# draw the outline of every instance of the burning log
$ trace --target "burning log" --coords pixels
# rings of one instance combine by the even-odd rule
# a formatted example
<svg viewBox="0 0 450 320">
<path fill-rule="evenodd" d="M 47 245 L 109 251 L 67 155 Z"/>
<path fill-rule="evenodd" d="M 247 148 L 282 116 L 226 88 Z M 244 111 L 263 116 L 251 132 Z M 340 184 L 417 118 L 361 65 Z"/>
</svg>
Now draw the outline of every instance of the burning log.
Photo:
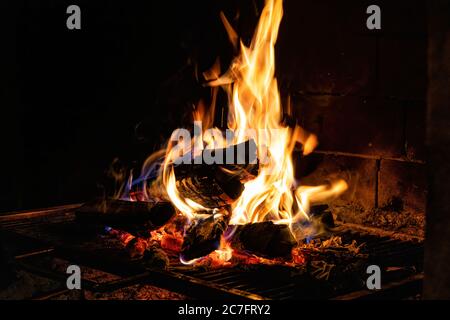
<svg viewBox="0 0 450 320">
<path fill-rule="evenodd" d="M 214 176 L 210 175 L 198 176 L 200 175 L 193 175 L 181 179 L 176 182 L 176 186 L 179 193 L 184 197 L 194 201 L 205 207 L 212 208 L 224 206 L 232 202 L 232 199 L 218 183 Z M 241 192 L 242 185 L 241 187 L 240 181 L 236 188 L 237 192 Z"/>
<path fill-rule="evenodd" d="M 230 146 L 226 148 L 216 149 L 204 149 L 200 155 L 192 159 L 190 154 L 185 156 L 182 163 L 174 166 L 175 174 L 177 177 L 181 178 L 187 175 L 191 175 L 193 171 L 196 172 L 207 172 L 212 167 L 220 167 L 232 170 L 240 169 L 254 172 L 255 164 L 257 167 L 257 149 L 256 144 L 253 139 L 251 139 L 239 144 Z M 211 163 L 211 159 L 207 160 L 208 158 L 212 158 L 215 160 Z"/>
<path fill-rule="evenodd" d="M 136 260 L 141 260 L 147 267 L 165 269 L 170 264 L 169 259 L 167 254 L 155 240 L 136 237 L 131 234 L 124 231 L 114 229 L 110 227 L 105 228 L 106 233 L 120 241 L 123 246 L 131 259 Z"/>
<path fill-rule="evenodd" d="M 145 261 L 146 266 L 153 268 L 164 269 L 165 269 L 169 266 L 170 262 L 169 258 L 167 254 L 163 249 L 153 246 L 146 250 L 143 258 Z"/>
<path fill-rule="evenodd" d="M 242 181 L 252 178 L 257 174 L 258 166 L 256 155 L 256 144 L 252 139 L 246 142 L 223 149 L 209 150 L 203 150 L 202 154 L 188 163 L 184 163 L 174 166 L 174 170 L 177 183 L 177 188 L 181 195 L 207 207 L 220 207 L 230 203 L 234 200 L 238 198 L 244 189 Z M 207 152 L 212 156 L 217 156 L 218 163 L 213 163 L 209 164 L 204 161 Z"/>
<path fill-rule="evenodd" d="M 328 228 L 333 228 L 335 227 L 334 218 L 330 209 L 328 205 L 327 204 L 324 204 L 320 205 L 315 205 L 310 208 L 310 216 L 313 221 L 322 225 L 323 227 Z"/>
<path fill-rule="evenodd" d="M 162 226 L 170 220 L 175 213 L 175 209 L 170 202 L 165 202 L 154 203 L 146 202 L 136 202 L 108 199 L 104 199 L 85 204 L 76 211 L 76 220 L 84 225 L 93 226 L 98 226 L 102 227 L 107 226 L 120 229 L 131 233 L 135 235 L 144 237 L 149 236 L 149 232 Z"/>
<path fill-rule="evenodd" d="M 220 212 L 216 212 L 204 218 L 197 219 L 189 226 L 185 233 L 184 240 L 181 250 L 181 258 L 185 261 L 190 261 L 207 255 L 220 247 L 220 241 L 222 236 L 228 225 L 228 215 Z"/>
<path fill-rule="evenodd" d="M 290 231 L 288 225 L 282 224 L 275 224 L 269 220 L 265 222 L 261 222 L 242 225 L 236 225 L 230 226 L 230 230 L 234 230 L 231 240 L 231 247 L 236 249 L 271 258 L 289 256 L 292 250 L 297 243 Z"/>
</svg>

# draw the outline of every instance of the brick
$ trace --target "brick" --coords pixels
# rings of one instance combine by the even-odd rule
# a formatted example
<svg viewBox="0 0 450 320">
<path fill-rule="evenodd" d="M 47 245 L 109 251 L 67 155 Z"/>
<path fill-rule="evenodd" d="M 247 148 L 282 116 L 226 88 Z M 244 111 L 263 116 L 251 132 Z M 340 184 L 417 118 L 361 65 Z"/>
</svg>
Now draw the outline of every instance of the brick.
<svg viewBox="0 0 450 320">
<path fill-rule="evenodd" d="M 405 35 L 410 34 L 421 35 L 425 36 L 427 28 L 426 23 L 426 7 L 425 0 L 398 0 L 394 1 L 388 0 L 377 0 L 375 1 L 364 1 L 365 9 L 370 4 L 375 4 L 379 6 L 381 10 L 381 21 L 382 25 L 381 31 L 383 35 L 401 34 Z"/>
<path fill-rule="evenodd" d="M 377 173 L 376 168 L 376 160 L 334 155 L 313 154 L 300 160 L 296 168 L 300 175 L 303 171 L 307 171 L 307 167 L 314 169 L 304 177 L 300 177 L 300 183 L 304 185 L 317 185 L 326 184 L 339 179 L 344 179 L 347 183 L 349 187 L 345 193 L 335 200 L 330 203 L 334 205 L 344 205 L 351 204 L 368 209 L 373 208 L 375 204 L 376 177 Z"/>
<path fill-rule="evenodd" d="M 344 94 L 373 95 L 379 85 L 382 95 L 412 98 L 423 98 L 425 90 L 426 68 L 426 29 L 425 0 L 376 1 L 342 2 L 328 0 L 308 1 L 304 2 L 291 0 L 284 3 L 284 15 L 280 29 L 277 46 L 277 71 L 280 82 L 293 91 Z M 382 30 L 368 30 L 366 26 L 367 7 L 373 3 L 381 7 Z M 381 68 L 381 72 L 377 76 L 377 67 Z M 377 41 L 375 35 L 379 37 L 379 45 Z"/>
<path fill-rule="evenodd" d="M 421 164 L 387 160 L 382 160 L 380 164 L 378 198 L 380 207 L 388 207 L 394 203 L 401 206 L 403 211 L 409 211 L 413 214 L 424 214 L 426 205 L 426 192 L 427 187 L 425 166 Z"/>
<path fill-rule="evenodd" d="M 380 60 L 379 65 L 380 93 L 382 96 L 412 99 L 425 99 L 427 75 L 426 50 L 427 49 L 426 38 L 422 37 L 404 38 L 392 37 L 380 39 Z"/>
<path fill-rule="evenodd" d="M 320 150 L 336 151 L 363 154 L 386 157 L 401 157 L 404 143 L 404 117 L 402 105 L 396 101 L 376 99 L 367 99 L 350 96 L 345 97 L 325 96 L 298 96 L 293 99 L 297 117 L 304 128 L 318 135 Z"/>
<path fill-rule="evenodd" d="M 360 25 L 365 25 L 365 10 L 359 13 L 350 5 L 335 1 L 288 1 L 285 3 L 284 16 L 280 28 L 277 45 L 277 71 L 279 80 L 293 91 L 370 95 L 374 92 L 375 84 L 376 39 L 356 33 Z"/>
<path fill-rule="evenodd" d="M 365 0 L 340 2 L 332 0 L 300 1 L 295 0 L 284 0 L 284 20 L 290 19 L 294 19 L 303 21 L 314 27 L 308 31 L 315 33 L 320 30 L 350 34 L 362 34 L 373 35 L 374 33 L 386 35 L 409 35 L 413 34 L 418 35 L 426 35 L 427 28 L 426 23 L 426 8 L 425 0 Z M 378 5 L 381 10 L 381 30 L 377 31 L 367 29 L 366 22 L 369 16 L 366 12 L 369 5 Z M 332 30 L 328 27 L 333 26 Z"/>
<path fill-rule="evenodd" d="M 350 33 L 372 35 L 376 34 L 385 35 L 418 35 L 425 36 L 427 31 L 426 20 L 426 15 L 425 0 L 398 0 L 394 1 L 390 0 L 365 0 L 341 2 L 330 0 L 323 0 L 332 8 L 334 14 L 339 16 L 341 29 L 346 32 Z M 381 30 L 371 30 L 367 29 L 366 22 L 369 16 L 366 12 L 369 5 L 379 5 L 381 12 Z"/>
</svg>

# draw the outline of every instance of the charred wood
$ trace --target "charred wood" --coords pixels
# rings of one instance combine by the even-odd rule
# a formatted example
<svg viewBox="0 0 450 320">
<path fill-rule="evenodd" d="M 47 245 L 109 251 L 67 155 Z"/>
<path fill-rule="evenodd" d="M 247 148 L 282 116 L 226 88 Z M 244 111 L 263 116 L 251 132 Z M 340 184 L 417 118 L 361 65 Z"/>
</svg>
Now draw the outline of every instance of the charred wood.
<svg viewBox="0 0 450 320">
<path fill-rule="evenodd" d="M 252 139 L 243 143 L 222 149 L 210 150 L 203 150 L 202 154 L 188 163 L 183 163 L 178 165 L 174 165 L 174 169 L 178 191 L 185 197 L 195 201 L 206 207 L 220 207 L 230 203 L 239 197 L 243 190 L 243 182 L 252 178 L 258 173 L 258 164 L 256 154 L 256 144 Z M 219 155 L 219 163 L 215 163 L 209 164 L 204 161 L 205 155 L 208 151 L 212 157 Z"/>
<path fill-rule="evenodd" d="M 228 216 L 227 212 L 222 211 L 208 215 L 203 218 L 196 219 L 186 230 L 181 251 L 181 256 L 183 260 L 188 261 L 205 256 L 220 247 L 221 238 L 227 227 L 228 223 Z"/>
<path fill-rule="evenodd" d="M 222 207 L 232 202 L 232 198 L 227 195 L 222 187 L 218 183 L 218 182 L 212 175 L 206 175 L 202 176 L 192 174 L 194 175 L 180 179 L 176 181 L 177 190 L 182 196 L 198 203 L 205 207 L 210 208 Z"/>
<path fill-rule="evenodd" d="M 319 224 L 320 224 L 326 228 L 333 228 L 335 227 L 334 218 L 330 209 L 328 205 L 327 204 L 324 204 L 320 205 L 315 205 L 310 208 L 310 216 L 313 221 Z"/>
<path fill-rule="evenodd" d="M 87 203 L 80 207 L 76 212 L 76 220 L 83 225 L 104 227 L 107 226 L 120 229 L 131 233 L 136 236 L 147 237 L 149 231 L 159 228 L 169 221 L 175 215 L 175 209 L 171 203 L 167 202 L 152 203 L 148 202 L 137 202 L 109 199 L 105 199 Z"/>
<path fill-rule="evenodd" d="M 174 166 L 176 176 L 181 178 L 187 175 L 190 175 L 192 171 L 204 172 L 209 171 L 210 168 L 219 166 L 228 169 L 244 169 L 250 172 L 254 170 L 257 163 L 257 149 L 256 144 L 253 139 L 225 148 L 215 149 L 204 149 L 199 156 L 192 158 L 191 154 L 187 154 L 183 159 L 182 163 Z M 207 158 L 214 158 L 214 162 L 209 164 Z"/>
<path fill-rule="evenodd" d="M 234 230 L 231 240 L 231 246 L 236 249 L 262 256 L 272 258 L 289 256 L 292 250 L 297 243 L 290 231 L 288 225 L 282 224 L 275 224 L 270 221 L 240 225 L 236 225 L 230 226 L 230 230 Z"/>
</svg>

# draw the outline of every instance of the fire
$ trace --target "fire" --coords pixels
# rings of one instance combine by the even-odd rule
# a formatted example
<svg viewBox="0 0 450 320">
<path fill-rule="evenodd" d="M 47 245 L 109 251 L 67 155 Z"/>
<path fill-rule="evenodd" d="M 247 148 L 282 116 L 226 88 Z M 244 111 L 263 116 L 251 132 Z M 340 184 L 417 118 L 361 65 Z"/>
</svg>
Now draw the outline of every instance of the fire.
<svg viewBox="0 0 450 320">
<path fill-rule="evenodd" d="M 294 234 L 295 223 L 307 221 L 311 203 L 320 202 L 338 196 L 348 188 L 346 182 L 341 180 L 326 186 L 301 186 L 294 180 L 293 153 L 296 144 L 301 144 L 305 155 L 311 153 L 318 144 L 317 137 L 297 125 L 290 127 L 282 123 L 284 114 L 289 113 L 290 106 L 283 109 L 275 75 L 275 45 L 281 20 L 283 15 L 282 0 L 266 0 L 265 6 L 262 12 L 252 40 L 248 47 L 241 42 L 237 44 L 238 38 L 231 25 L 222 13 L 221 18 L 228 33 L 230 41 L 240 49 L 240 54 L 233 61 L 228 71 L 221 75 L 219 64 L 215 64 L 212 69 L 203 74 L 213 92 L 212 106 L 208 109 L 202 103 L 198 105 L 194 113 L 194 120 L 201 121 L 203 134 L 210 129 L 200 140 L 183 141 L 184 149 L 172 142 L 168 143 L 157 181 L 152 187 L 165 195 L 189 221 L 196 219 L 198 212 L 207 212 L 215 209 L 205 207 L 191 199 L 183 197 L 177 188 L 173 163 L 176 159 L 193 150 L 211 149 L 233 145 L 244 142 L 251 138 L 256 142 L 260 170 L 255 178 L 245 182 L 243 192 L 231 205 L 230 224 L 243 224 L 266 221 L 288 224 Z M 212 127 L 215 109 L 215 97 L 218 89 L 224 89 L 228 96 L 228 112 L 227 127 L 235 132 L 232 139 L 221 139 L 220 130 Z M 213 254 L 217 260 L 226 261 L 231 259 L 233 251 L 224 241 Z M 161 151 L 156 155 L 152 155 L 145 163 L 143 172 L 147 172 L 157 159 L 161 159 Z M 197 261 L 183 261 L 188 264 L 195 263 Z"/>
<path fill-rule="evenodd" d="M 228 261 L 232 258 L 233 252 L 233 250 L 229 244 L 225 239 L 226 238 L 222 238 L 221 241 L 220 248 L 214 252 L 217 257 L 218 260 L 221 261 Z"/>
<path fill-rule="evenodd" d="M 325 199 L 345 191 L 346 185 L 345 181 L 340 181 L 328 188 L 324 186 L 308 188 L 300 185 L 295 191 L 295 184 L 292 155 L 296 142 L 302 143 L 304 155 L 311 153 L 318 143 L 315 135 L 309 134 L 298 126 L 292 128 L 282 125 L 283 115 L 280 96 L 275 75 L 275 53 L 274 49 L 283 12 L 281 0 L 268 0 L 263 10 L 253 38 L 249 47 L 240 42 L 240 53 L 226 73 L 209 82 L 212 87 L 220 86 L 229 94 L 229 112 L 228 125 L 236 134 L 230 144 L 237 144 L 252 138 L 256 141 L 259 156 L 263 154 L 263 149 L 270 160 L 261 165 L 258 176 L 254 179 L 245 183 L 245 188 L 239 199 L 232 204 L 231 224 L 242 224 L 270 220 L 277 221 L 289 224 L 304 219 L 308 219 L 308 211 L 309 203 Z M 180 211 L 192 218 L 201 206 L 195 203 L 187 204 L 187 199 L 182 199 L 176 191 L 174 174 L 173 170 L 167 177 L 165 185 L 170 198 Z M 195 119 L 204 119 L 203 123 L 211 124 L 211 113 L 204 113 L 203 107 L 196 112 Z M 236 33 L 223 15 L 222 20 L 232 41 L 237 41 Z M 219 74 L 217 64 L 207 74 L 209 79 Z M 250 137 L 246 136 L 248 129 L 255 129 L 260 134 Z M 297 209 L 293 210 L 295 201 Z"/>
</svg>

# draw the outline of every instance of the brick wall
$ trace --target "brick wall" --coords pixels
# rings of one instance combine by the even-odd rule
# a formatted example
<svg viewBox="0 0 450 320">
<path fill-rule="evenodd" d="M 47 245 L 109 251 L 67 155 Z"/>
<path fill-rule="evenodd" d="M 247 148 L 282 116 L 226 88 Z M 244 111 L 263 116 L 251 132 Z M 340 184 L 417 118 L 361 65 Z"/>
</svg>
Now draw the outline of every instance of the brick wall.
<svg viewBox="0 0 450 320">
<path fill-rule="evenodd" d="M 299 160 L 297 164 L 303 183 L 322 183 L 334 178 L 345 178 L 349 184 L 349 190 L 339 199 L 332 202 L 338 218 L 346 221 L 373 225 L 387 229 L 423 235 L 426 194 L 425 157 L 426 57 L 427 38 L 425 1 L 337 1 L 329 0 L 303 1 L 287 0 L 278 42 L 277 71 L 281 87 L 291 95 L 297 118 L 304 127 L 318 135 L 320 144 L 315 154 Z M 371 4 L 377 4 L 381 9 L 382 30 L 372 31 L 366 28 L 366 7 Z"/>
</svg>

